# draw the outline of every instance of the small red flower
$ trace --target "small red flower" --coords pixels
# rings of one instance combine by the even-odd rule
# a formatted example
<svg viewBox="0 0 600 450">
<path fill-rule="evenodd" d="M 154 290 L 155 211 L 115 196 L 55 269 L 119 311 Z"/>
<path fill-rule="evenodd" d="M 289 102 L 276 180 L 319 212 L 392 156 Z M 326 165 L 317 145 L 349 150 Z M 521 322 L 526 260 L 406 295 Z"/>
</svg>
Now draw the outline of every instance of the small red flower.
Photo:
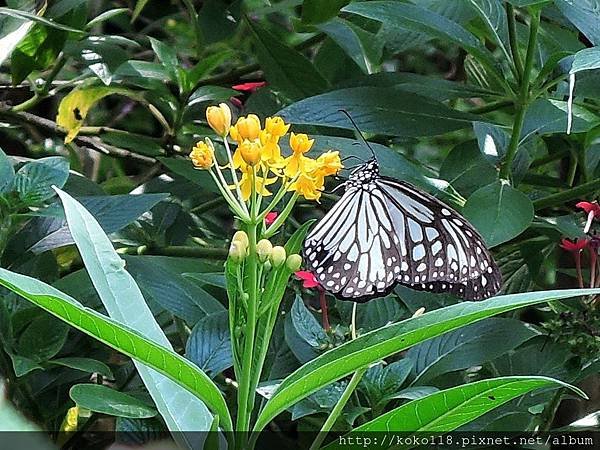
<svg viewBox="0 0 600 450">
<path fill-rule="evenodd" d="M 253 92 L 260 88 L 265 86 L 266 82 L 262 81 L 260 82 L 248 82 L 235 85 L 232 86 L 232 89 L 243 92 Z"/>
<path fill-rule="evenodd" d="M 242 108 L 243 106 L 243 102 L 239 99 L 235 97 L 231 97 L 230 100 L 230 102 L 238 108 Z"/>
<path fill-rule="evenodd" d="M 315 288 L 322 289 L 321 285 L 316 278 L 311 272 L 307 271 L 296 271 L 295 274 L 297 278 L 303 281 L 303 288 Z"/>
<path fill-rule="evenodd" d="M 267 213 L 267 215 L 265 217 L 265 224 L 266 226 L 270 226 L 276 219 L 278 215 L 278 212 L 274 211 Z"/>
<path fill-rule="evenodd" d="M 584 233 L 588 233 L 591 227 L 592 222 L 595 217 L 600 217 L 600 206 L 596 201 L 592 202 L 587 202 L 583 201 L 576 204 L 576 207 L 584 210 L 588 215 L 585 227 L 584 228 Z"/>
<path fill-rule="evenodd" d="M 562 239 L 561 242 L 560 247 L 570 252 L 578 253 L 582 250 L 588 247 L 589 243 L 589 239 L 579 239 L 573 242 L 568 239 Z"/>
</svg>

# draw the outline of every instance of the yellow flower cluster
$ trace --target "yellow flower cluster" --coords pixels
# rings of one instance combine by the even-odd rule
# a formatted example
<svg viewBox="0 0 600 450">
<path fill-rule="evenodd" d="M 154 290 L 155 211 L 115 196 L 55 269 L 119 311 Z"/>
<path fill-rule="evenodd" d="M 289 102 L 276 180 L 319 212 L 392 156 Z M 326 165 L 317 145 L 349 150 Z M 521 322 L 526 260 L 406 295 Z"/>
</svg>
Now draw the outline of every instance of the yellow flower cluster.
<svg viewBox="0 0 600 450">
<path fill-rule="evenodd" d="M 253 190 L 259 195 L 268 196 L 272 194 L 267 187 L 280 180 L 286 190 L 294 192 L 310 200 L 319 200 L 324 186 L 325 177 L 336 174 L 343 167 L 337 150 L 325 152 L 315 159 L 305 156 L 312 148 L 314 141 L 305 134 L 289 133 L 289 145 L 292 151 L 292 156 L 282 157 L 279 141 L 288 134 L 290 127 L 281 117 L 268 117 L 263 128 L 257 115 L 251 114 L 238 118 L 237 122 L 231 127 L 231 113 L 227 105 L 223 104 L 209 107 L 206 113 L 208 125 L 225 140 L 229 137 L 238 144 L 232 157 L 231 164 L 233 168 L 241 172 L 241 177 L 229 188 L 238 190 L 245 202 L 249 199 Z M 214 150 L 209 140 L 196 144 L 190 155 L 193 163 L 197 168 L 208 169 L 214 165 Z"/>
</svg>

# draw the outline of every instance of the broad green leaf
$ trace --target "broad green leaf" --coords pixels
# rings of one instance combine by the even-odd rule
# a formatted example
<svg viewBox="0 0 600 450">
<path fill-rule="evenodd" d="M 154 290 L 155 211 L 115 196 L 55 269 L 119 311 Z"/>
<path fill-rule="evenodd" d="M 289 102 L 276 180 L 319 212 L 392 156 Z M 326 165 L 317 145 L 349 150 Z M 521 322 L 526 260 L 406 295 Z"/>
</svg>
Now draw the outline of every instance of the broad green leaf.
<svg viewBox="0 0 600 450">
<path fill-rule="evenodd" d="M 100 224 L 105 233 L 112 233 L 120 230 L 138 218 L 144 213 L 166 198 L 167 194 L 142 194 L 140 195 L 115 195 L 107 196 L 103 195 L 79 197 L 78 201 L 90 212 Z M 64 218 L 64 213 L 57 203 L 43 211 L 44 215 L 56 217 L 55 223 L 49 224 L 40 220 L 40 225 L 43 230 L 43 236 L 25 249 L 35 253 L 39 253 L 70 244 L 74 242 Z M 38 220 L 28 225 L 30 227 L 38 227 Z"/>
<path fill-rule="evenodd" d="M 79 35 L 86 34 L 85 31 L 70 27 L 57 22 L 51 19 L 47 19 L 29 12 L 8 8 L 4 7 L 0 7 L 0 15 L 4 15 L 19 19 L 26 20 L 30 20 L 44 25 L 52 28 L 77 34 Z"/>
<path fill-rule="evenodd" d="M 487 62 L 489 66 L 494 66 L 494 60 L 492 55 L 478 39 L 459 24 L 433 11 L 407 3 L 391 1 L 374 1 L 370 2 L 360 2 L 352 3 L 342 9 L 343 11 L 359 15 L 388 24 L 427 34 L 445 41 L 450 41 L 460 46 L 482 61 Z"/>
<path fill-rule="evenodd" d="M 15 186 L 21 200 L 32 205 L 38 204 L 54 196 L 53 185 L 60 188 L 65 185 L 69 175 L 69 163 L 65 158 L 59 157 L 48 157 L 32 161 L 27 163 L 19 169 L 15 177 Z"/>
<path fill-rule="evenodd" d="M 256 50 L 258 59 L 266 77 L 273 89 L 279 90 L 291 99 L 298 99 L 317 94 L 324 91 L 327 86 L 327 82 L 317 70 L 309 59 L 294 49 L 286 45 L 279 39 L 252 21 L 247 21 L 257 46 Z"/>
<path fill-rule="evenodd" d="M 136 330 L 166 349 L 172 350 L 172 346 L 153 316 L 133 278 L 125 269 L 125 263 L 114 250 L 112 244 L 92 215 L 64 191 L 56 190 L 63 204 L 70 230 L 93 284 L 110 316 Z M 141 363 L 133 361 L 159 411 L 166 422 L 170 431 L 207 431 L 212 423 L 212 416 L 204 404 L 165 376 Z M 210 405 L 224 407 L 224 401 L 218 389 L 202 371 L 197 372 L 204 374 L 204 384 L 211 398 Z M 223 425 L 227 427 L 227 416 L 223 416 Z M 181 410 L 189 410 L 189 414 L 181 415 Z M 187 441 L 188 437 L 178 436 Z"/>
<path fill-rule="evenodd" d="M 330 37 L 361 69 L 366 74 L 373 72 L 373 64 L 377 63 L 381 53 L 382 46 L 375 42 L 375 36 L 370 34 L 348 21 L 338 18 L 336 18 L 318 26 L 318 28 Z"/>
<path fill-rule="evenodd" d="M 532 202 L 526 195 L 502 181 L 497 181 L 475 191 L 468 199 L 463 210 L 463 214 L 480 233 L 489 247 L 496 246 L 517 236 L 529 227 L 533 219 L 534 211 Z"/>
<path fill-rule="evenodd" d="M 31 320 L 31 322 L 19 337 L 17 348 L 19 354 L 38 363 L 49 359 L 55 356 L 62 348 L 66 341 L 69 328 L 67 325 L 48 314 L 43 314 Z"/>
<path fill-rule="evenodd" d="M 94 36 L 77 41 L 68 41 L 64 48 L 64 53 L 90 69 L 106 86 L 110 85 L 118 68 L 129 58 L 126 50 L 122 48 L 123 42 L 110 36 Z"/>
<path fill-rule="evenodd" d="M 171 158 L 163 157 L 159 157 L 158 160 L 168 169 L 174 173 L 181 176 L 194 183 L 199 185 L 204 190 L 213 193 L 219 193 L 219 191 L 213 180 L 207 171 L 195 169 L 189 160 Z"/>
<path fill-rule="evenodd" d="M 455 130 L 470 127 L 474 116 L 450 108 L 436 101 L 410 93 L 387 88 L 369 87 L 357 87 L 333 91 L 302 100 L 291 105 L 278 113 L 288 121 L 295 124 L 322 126 L 349 129 L 353 129 L 351 122 L 339 110 L 344 109 L 352 116 L 362 132 L 408 137 L 433 136 Z"/>
<path fill-rule="evenodd" d="M 228 315 L 227 311 L 221 312 L 209 315 L 198 321 L 192 330 L 186 346 L 186 357 L 198 365 L 197 366 L 213 378 L 226 369 L 233 365 L 230 339 Z"/>
<path fill-rule="evenodd" d="M 389 364 L 378 364 L 371 367 L 366 371 L 360 383 L 358 388 L 363 391 L 369 400 L 369 404 L 373 406 L 383 406 L 393 399 L 398 398 L 398 395 L 403 391 L 402 387 L 410 374 L 413 367 L 413 361 L 407 357 Z"/>
<path fill-rule="evenodd" d="M 170 75 L 171 81 L 179 81 L 180 78 L 179 73 L 179 62 L 177 56 L 176 50 L 164 43 L 150 36 L 149 38 L 152 48 L 165 69 Z"/>
<path fill-rule="evenodd" d="M 564 133 L 567 127 L 567 123 L 568 111 L 567 102 L 549 99 L 537 99 L 528 109 L 524 121 L 523 129 L 521 135 L 521 143 L 535 134 L 543 134 Z M 600 118 L 585 108 L 574 103 L 572 111 L 573 118 L 572 129 L 572 133 L 585 132 L 600 124 Z"/>
<path fill-rule="evenodd" d="M 96 373 L 113 380 L 114 376 L 109 366 L 102 362 L 94 359 L 82 357 L 65 357 L 63 358 L 57 358 L 47 362 L 51 364 L 67 367 L 89 373 Z"/>
<path fill-rule="evenodd" d="M 463 195 L 468 196 L 481 187 L 492 183 L 498 179 L 498 170 L 482 153 L 478 147 L 476 142 L 472 140 L 457 145 L 451 150 L 441 166 L 439 176 L 446 180 L 457 190 Z M 489 146 L 493 146 L 492 140 Z"/>
<path fill-rule="evenodd" d="M 7 59 L 18 45 L 26 36 L 32 26 L 33 26 L 34 22 L 30 20 L 25 20 L 20 18 L 8 17 L 0 17 L 0 27 L 2 31 L 0 33 L 0 66 Z"/>
<path fill-rule="evenodd" d="M 382 432 L 407 432 L 411 433 L 430 432 L 446 432 L 454 430 L 461 426 L 511 400 L 536 389 L 566 387 L 586 399 L 586 396 L 580 389 L 549 377 L 531 377 L 502 377 L 479 381 L 443 390 L 410 402 L 354 429 L 349 435 L 353 433 Z M 343 448 L 337 440 L 323 448 L 329 449 Z M 394 445 L 389 448 L 411 448 L 408 446 Z"/>
<path fill-rule="evenodd" d="M 502 0 L 469 0 L 472 6 L 477 13 L 479 17 L 484 23 L 494 38 L 495 43 L 500 47 L 507 61 L 511 61 L 511 57 L 509 49 L 510 47 L 508 35 L 508 28 L 505 8 Z"/>
<path fill-rule="evenodd" d="M 10 161 L 0 147 L 0 194 L 12 191 L 14 186 L 15 173 L 12 165 Z"/>
<path fill-rule="evenodd" d="M 491 318 L 470 325 L 427 341 L 409 349 L 406 356 L 414 362 L 414 375 L 413 385 L 426 384 L 437 377 L 446 373 L 463 369 L 489 361 L 515 348 L 539 334 L 519 320 L 506 318 Z"/>
<path fill-rule="evenodd" d="M 79 406 L 94 412 L 120 417 L 137 418 L 147 418 L 156 416 L 157 412 L 155 409 L 137 398 L 122 392 L 115 390 L 103 385 L 91 384 L 77 384 L 70 388 L 69 394 L 72 400 Z"/>
<path fill-rule="evenodd" d="M 144 255 L 140 256 L 125 256 L 128 270 L 135 279 L 147 299 L 155 302 L 166 310 L 181 318 L 192 325 L 205 316 L 219 313 L 224 309 L 221 303 L 204 289 L 182 276 L 183 272 L 191 269 L 200 270 L 204 264 L 195 259 L 161 256 L 153 256 Z M 210 270 L 214 270 L 212 266 Z"/>
<path fill-rule="evenodd" d="M 567 19 L 574 25 L 595 45 L 600 45 L 600 0 L 554 0 L 554 4 Z"/>
<path fill-rule="evenodd" d="M 349 3 L 351 0 L 304 0 L 302 4 L 302 11 L 301 18 L 303 23 L 308 24 L 317 24 L 325 22 L 334 17 L 337 16 L 341 8 Z"/>
<path fill-rule="evenodd" d="M 163 374 L 209 405 L 214 412 L 223 418 L 224 429 L 232 430 L 227 408 L 220 392 L 216 390 L 210 379 L 191 362 L 174 352 L 160 345 L 118 322 L 82 305 L 72 298 L 51 286 L 33 278 L 0 268 L 0 285 L 1 285 L 61 319 L 70 325 L 118 351 L 143 363 Z"/>
<path fill-rule="evenodd" d="M 126 89 L 106 86 L 104 87 L 96 87 L 75 89 L 63 98 L 59 105 L 56 119 L 57 125 L 65 129 L 67 133 L 65 139 L 65 143 L 71 142 L 77 135 L 91 107 L 100 100 L 105 97 L 112 94 L 118 94 L 136 97 L 137 95 Z"/>
<path fill-rule="evenodd" d="M 592 70 L 600 68 L 600 47 L 592 47 L 581 50 L 575 54 L 573 59 L 572 64 L 570 71 L 571 74 L 586 70 Z"/>
<path fill-rule="evenodd" d="M 404 350 L 426 340 L 486 318 L 523 307 L 548 301 L 600 293 L 600 289 L 575 289 L 534 292 L 501 296 L 478 302 L 464 302 L 429 312 L 417 317 L 411 318 L 365 334 L 325 353 L 305 364 L 285 379 L 260 413 L 253 430 L 260 431 L 282 411 L 321 388 L 361 368 Z"/>
</svg>

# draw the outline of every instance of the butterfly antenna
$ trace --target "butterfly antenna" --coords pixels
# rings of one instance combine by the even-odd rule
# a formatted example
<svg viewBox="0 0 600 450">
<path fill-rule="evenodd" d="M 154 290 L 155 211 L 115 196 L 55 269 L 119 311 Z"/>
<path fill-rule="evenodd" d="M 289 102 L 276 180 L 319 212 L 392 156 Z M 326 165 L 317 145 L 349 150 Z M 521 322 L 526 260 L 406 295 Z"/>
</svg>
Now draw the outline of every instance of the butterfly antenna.
<svg viewBox="0 0 600 450">
<path fill-rule="evenodd" d="M 356 123 L 347 111 L 343 109 L 339 109 L 338 111 L 344 114 L 349 120 L 352 124 L 360 140 L 370 151 L 373 158 L 374 159 L 376 159 L 375 153 L 373 149 L 369 143 L 364 137 L 362 133 L 358 127 Z"/>
</svg>

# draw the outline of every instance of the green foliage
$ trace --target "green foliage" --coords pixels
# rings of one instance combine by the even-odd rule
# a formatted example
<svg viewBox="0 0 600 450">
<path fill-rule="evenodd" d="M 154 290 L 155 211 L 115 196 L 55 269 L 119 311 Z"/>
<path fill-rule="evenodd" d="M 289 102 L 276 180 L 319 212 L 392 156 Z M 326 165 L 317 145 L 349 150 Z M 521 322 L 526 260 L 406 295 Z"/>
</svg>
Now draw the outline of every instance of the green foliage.
<svg viewBox="0 0 600 450">
<path fill-rule="evenodd" d="M 116 416 L 115 431 L 129 431 L 139 445 L 166 431 L 213 431 L 203 447 L 262 445 L 258 434 L 234 440 L 229 431 L 273 429 L 323 431 L 312 448 L 331 430 L 451 431 L 550 430 L 563 423 L 564 395 L 585 377 L 598 377 L 598 291 L 570 290 L 576 286 L 598 288 L 598 217 L 584 230 L 588 215 L 575 205 L 596 200 L 600 191 L 600 12 L 598 0 L 349 1 L 345 0 L 168 2 L 139 0 L 128 5 L 86 0 L 47 2 L 9 0 L 0 10 L 0 138 L 0 285 L 0 353 L 0 371 L 7 380 L 7 399 L 51 436 L 60 429 L 72 404 L 94 412 L 87 427 L 103 415 Z M 197 142 L 212 138 L 220 167 L 228 163 L 227 151 L 205 120 L 205 108 L 223 102 L 233 109 L 233 124 L 241 115 L 282 116 L 294 133 L 307 133 L 316 140 L 307 157 L 338 150 L 348 171 L 372 156 L 341 109 L 348 112 L 370 144 L 384 175 L 406 181 L 436 196 L 464 214 L 486 241 L 503 273 L 503 295 L 479 303 L 459 303 L 455 297 L 397 287 L 387 297 L 356 306 L 325 295 L 331 329 L 324 329 L 319 290 L 302 288 L 286 266 L 257 265 L 251 250 L 240 265 L 225 259 L 236 228 L 286 248 L 287 255 L 300 253 L 307 230 L 336 200 L 338 180 L 329 179 L 319 203 L 300 201 L 282 190 L 279 227 L 268 234 L 262 217 L 237 211 L 234 219 L 210 173 L 196 169 L 186 157 Z M 2 421 L 11 429 L 33 429 L 0 395 Z M 562 238 L 592 240 L 582 253 L 569 253 L 559 247 Z M 174 433 L 182 447 L 203 448 L 192 436 Z M 279 143 L 284 158 L 292 153 L 286 136 Z M 262 198 L 262 211 L 274 199 Z"/>
</svg>

